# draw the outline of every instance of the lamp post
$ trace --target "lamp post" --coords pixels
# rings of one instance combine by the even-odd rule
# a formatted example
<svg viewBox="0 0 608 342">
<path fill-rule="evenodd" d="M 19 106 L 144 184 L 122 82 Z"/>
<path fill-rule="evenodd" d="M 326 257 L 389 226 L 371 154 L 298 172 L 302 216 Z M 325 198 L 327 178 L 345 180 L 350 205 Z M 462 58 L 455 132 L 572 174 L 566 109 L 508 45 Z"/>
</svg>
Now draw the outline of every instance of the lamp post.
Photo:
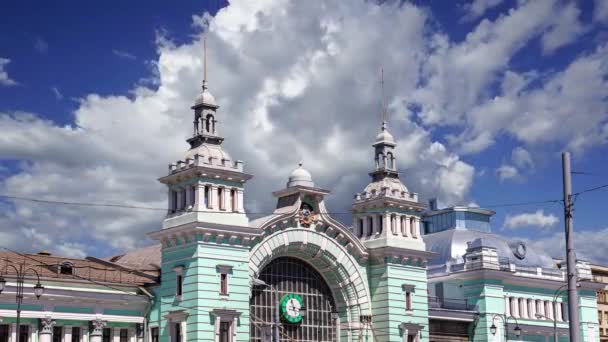
<svg viewBox="0 0 608 342">
<path fill-rule="evenodd" d="M 275 298 L 274 313 L 273 334 L 275 342 L 280 342 L 279 335 L 279 327 L 280 323 L 279 316 L 279 294 L 277 289 L 273 286 L 269 284 L 258 278 L 254 278 L 252 282 L 254 286 L 261 286 L 270 288 L 271 292 L 273 293 Z"/>
<path fill-rule="evenodd" d="M 554 318 L 553 322 L 554 326 L 554 342 L 558 342 L 559 338 L 558 336 L 557 325 L 557 297 L 565 291 L 564 287 L 568 286 L 568 283 L 566 283 L 562 285 L 555 291 L 553 299 L 553 318 Z M 576 283 L 577 287 L 579 287 L 581 283 Z"/>
<path fill-rule="evenodd" d="M 508 340 L 508 325 L 507 325 L 509 317 L 505 315 L 501 314 L 493 314 L 492 319 L 492 325 L 490 328 L 490 330 L 493 336 L 495 336 L 497 331 L 497 327 L 494 323 L 495 318 L 498 317 L 502 318 L 504 324 L 505 336 L 505 342 L 509 341 Z M 513 330 L 517 338 L 521 336 L 521 327 L 520 329 L 517 319 L 514 317 L 510 317 L 515 320 L 516 324 L 515 328 Z"/>
<path fill-rule="evenodd" d="M 18 268 L 11 264 L 7 264 L 3 273 L 6 274 L 9 267 L 15 271 L 17 279 L 16 296 L 17 309 L 16 326 L 16 342 L 19 342 L 20 338 L 20 324 L 21 306 L 23 299 L 24 279 L 28 272 L 32 271 L 31 272 L 35 274 L 37 278 L 37 282 L 34 288 L 34 294 L 38 300 L 44 291 L 44 287 L 40 284 L 40 277 L 37 271 L 32 268 L 25 268 L 24 265 L 19 265 L 19 268 Z M 4 290 L 6 285 L 6 281 L 0 272 L 0 295 Z"/>
</svg>

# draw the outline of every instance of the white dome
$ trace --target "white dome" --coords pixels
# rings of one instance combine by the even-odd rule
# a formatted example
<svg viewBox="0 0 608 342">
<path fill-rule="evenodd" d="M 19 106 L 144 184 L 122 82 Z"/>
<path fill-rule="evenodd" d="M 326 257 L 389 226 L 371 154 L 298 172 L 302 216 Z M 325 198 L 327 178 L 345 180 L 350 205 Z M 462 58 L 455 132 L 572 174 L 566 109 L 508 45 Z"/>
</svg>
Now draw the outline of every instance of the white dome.
<svg viewBox="0 0 608 342">
<path fill-rule="evenodd" d="M 386 143 L 395 144 L 395 141 L 393 136 L 387 130 L 383 128 L 376 138 L 376 143 Z"/>
<path fill-rule="evenodd" d="M 223 150 L 221 146 L 212 144 L 203 143 L 197 147 L 191 149 L 186 152 L 185 158 L 193 158 L 197 154 L 202 155 L 208 161 L 210 157 L 214 159 L 214 163 L 222 163 L 222 160 L 228 161 L 232 159 L 227 152 Z"/>
<path fill-rule="evenodd" d="M 313 187 L 315 186 L 313 181 L 310 172 L 303 168 L 301 162 L 298 168 L 295 169 L 291 174 L 287 183 L 287 187 L 300 186 Z"/>
<path fill-rule="evenodd" d="M 207 105 L 216 106 L 217 106 L 214 96 L 209 92 L 206 86 L 204 86 L 202 91 L 196 99 L 195 102 L 195 106 L 203 104 Z"/>
<path fill-rule="evenodd" d="M 369 183 L 364 189 L 364 193 L 372 194 L 372 198 L 375 195 L 380 195 L 386 188 L 386 195 L 391 196 L 400 197 L 404 193 L 408 193 L 408 190 L 404 184 L 397 178 L 393 178 L 385 177 L 383 179 Z"/>
</svg>

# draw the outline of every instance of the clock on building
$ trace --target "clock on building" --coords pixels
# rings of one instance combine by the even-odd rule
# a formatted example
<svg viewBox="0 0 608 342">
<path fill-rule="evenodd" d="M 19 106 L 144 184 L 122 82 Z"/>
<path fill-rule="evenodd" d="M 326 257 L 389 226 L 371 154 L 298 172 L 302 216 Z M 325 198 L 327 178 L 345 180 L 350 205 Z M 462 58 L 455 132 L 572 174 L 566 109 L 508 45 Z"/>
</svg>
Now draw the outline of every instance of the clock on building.
<svg viewBox="0 0 608 342">
<path fill-rule="evenodd" d="M 281 299 L 280 306 L 280 314 L 283 320 L 289 323 L 300 323 L 303 317 L 302 312 L 304 308 L 303 298 L 296 294 L 287 294 Z"/>
</svg>

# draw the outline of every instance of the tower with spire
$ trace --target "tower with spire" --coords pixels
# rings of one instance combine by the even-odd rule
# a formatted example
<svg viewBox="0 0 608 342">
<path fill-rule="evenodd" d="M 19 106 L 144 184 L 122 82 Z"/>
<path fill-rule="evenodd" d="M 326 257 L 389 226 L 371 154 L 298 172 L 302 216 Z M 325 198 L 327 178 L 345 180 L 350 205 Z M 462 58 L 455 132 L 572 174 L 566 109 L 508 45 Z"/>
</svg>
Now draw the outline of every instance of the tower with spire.
<svg viewBox="0 0 608 342">
<path fill-rule="evenodd" d="M 382 94 L 382 120 L 379 132 L 373 144 L 374 152 L 374 168 L 369 174 L 372 180 L 361 193 L 357 193 L 352 208 L 354 221 L 353 226 L 354 233 L 370 247 L 391 246 L 423 251 L 425 247 L 421 235 L 421 215 L 426 206 L 425 204 L 418 202 L 418 195 L 412 192 L 402 183 L 398 170 L 395 149 L 397 145 L 395 140 L 388 129 L 388 115 Z M 384 83 L 382 75 L 381 87 L 383 93 Z"/>
<path fill-rule="evenodd" d="M 396 141 L 389 131 L 387 111 L 382 94 L 382 122 L 374 143 L 374 169 L 369 173 L 371 181 L 362 192 L 355 195 L 355 200 L 352 206 L 353 218 L 353 232 L 363 243 L 369 252 L 368 276 L 371 296 L 374 327 L 379 331 L 393 331 L 393 335 L 379 337 L 383 340 L 421 340 L 421 336 L 428 336 L 428 309 L 426 264 L 432 253 L 426 252 L 421 233 L 421 215 L 426 206 L 418 201 L 418 195 L 409 191 L 400 179 L 396 163 Z M 383 75 L 380 87 L 384 93 Z M 398 336 L 395 332 L 394 327 L 399 327 Z"/>
<path fill-rule="evenodd" d="M 191 108 L 194 112 L 193 128 L 193 134 L 187 141 L 190 147 L 186 152 L 183 159 L 169 165 L 169 175 L 158 179 L 168 187 L 168 212 L 162 228 L 168 228 L 194 222 L 208 222 L 246 226 L 248 222 L 243 205 L 244 183 L 253 177 L 243 172 L 243 162 L 239 160 L 234 160 L 222 146 L 224 139 L 219 133 L 218 124 L 218 111 L 219 107 L 214 97 L 210 92 L 207 81 L 207 51 L 205 38 L 204 42 L 203 75 L 202 89 Z"/>
</svg>

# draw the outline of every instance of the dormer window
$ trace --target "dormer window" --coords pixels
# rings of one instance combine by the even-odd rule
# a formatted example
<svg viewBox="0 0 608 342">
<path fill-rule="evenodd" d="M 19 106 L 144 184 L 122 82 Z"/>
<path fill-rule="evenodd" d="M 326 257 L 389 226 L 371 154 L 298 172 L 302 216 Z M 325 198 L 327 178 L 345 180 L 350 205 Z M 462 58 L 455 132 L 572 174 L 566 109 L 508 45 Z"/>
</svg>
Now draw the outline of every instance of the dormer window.
<svg viewBox="0 0 608 342">
<path fill-rule="evenodd" d="M 69 275 L 73 275 L 73 265 L 71 262 L 65 261 L 67 262 L 63 262 L 60 266 L 60 274 Z"/>
</svg>

